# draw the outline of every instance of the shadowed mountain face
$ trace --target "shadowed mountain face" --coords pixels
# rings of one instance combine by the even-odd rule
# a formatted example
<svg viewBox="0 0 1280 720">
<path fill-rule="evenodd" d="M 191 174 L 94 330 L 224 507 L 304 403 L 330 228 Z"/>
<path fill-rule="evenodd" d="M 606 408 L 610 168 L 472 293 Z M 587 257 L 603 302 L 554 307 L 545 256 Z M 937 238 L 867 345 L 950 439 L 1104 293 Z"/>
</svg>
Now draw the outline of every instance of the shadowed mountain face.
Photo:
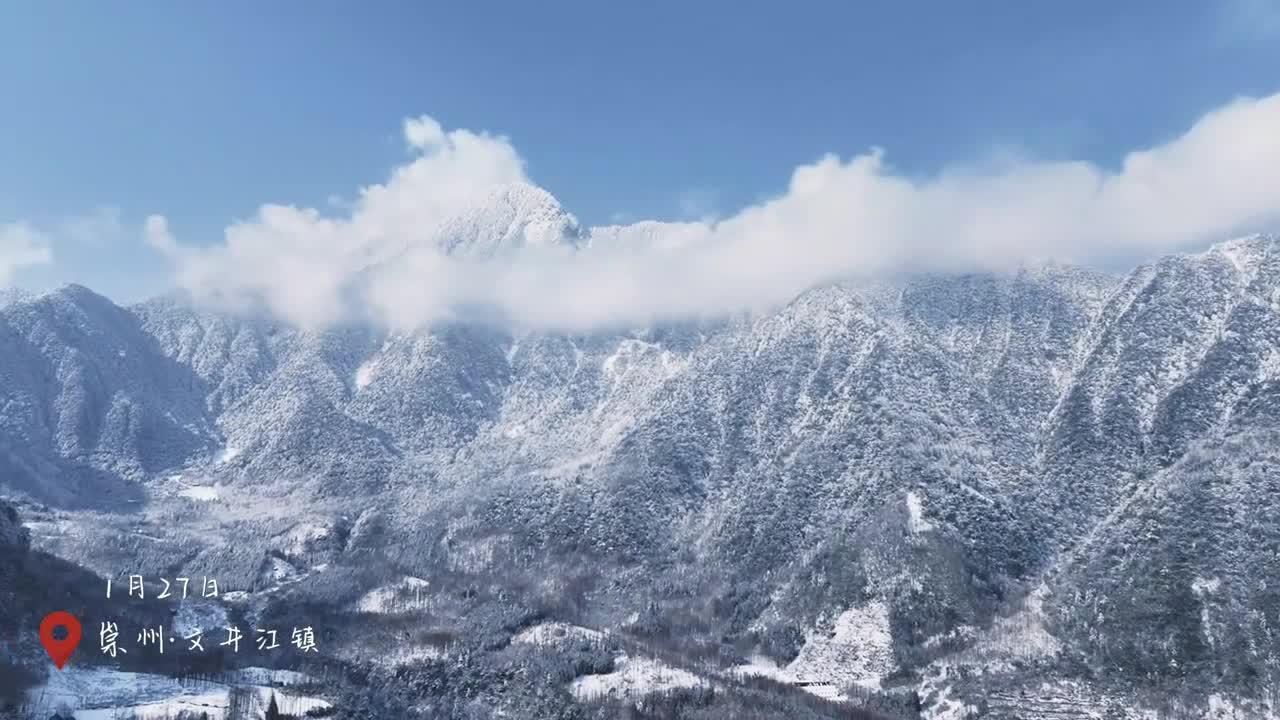
<svg viewBox="0 0 1280 720">
<path fill-rule="evenodd" d="M 0 474 L 11 488 L 65 506 L 120 506 L 140 500 L 136 483 L 181 463 L 210 445 L 214 428 L 205 410 L 205 390 L 194 372 L 166 355 L 153 337 L 144 331 L 138 316 L 83 288 L 72 285 L 55 293 L 9 304 L 0 310 L 0 354 L 5 359 L 0 368 Z"/>
<path fill-rule="evenodd" d="M 19 655 L 15 642 L 16 634 L 10 628 L 16 628 L 25 608 L 25 604 L 18 594 L 17 583 L 22 573 L 24 561 L 29 548 L 29 535 L 20 522 L 16 512 L 8 504 L 0 502 L 0 621 L 6 630 L 0 637 L 0 702 L 16 699 L 19 690 L 30 678 L 21 677 L 26 658 Z"/>
<path fill-rule="evenodd" d="M 657 611 L 667 634 L 707 627 L 803 663 L 806 631 L 846 612 L 883 613 L 892 639 L 892 672 L 923 677 L 983 638 L 1037 586 L 1036 607 L 1060 649 L 1044 677 L 1086 676 L 1108 666 L 1149 684 L 1200 677 L 1252 691 L 1274 671 L 1280 651 L 1276 438 L 1280 428 L 1280 242 L 1257 236 L 1224 243 L 1200 255 L 1171 256 L 1119 278 L 1053 265 L 1013 274 L 915 277 L 892 283 L 816 288 L 770 315 L 595 335 L 513 334 L 464 324 L 396 334 L 356 327 L 313 333 L 162 299 L 123 309 L 79 286 L 0 305 L 0 488 L 54 507 L 136 507 L 175 473 L 262 495 L 306 494 L 347 503 L 364 522 L 353 541 L 408 564 L 446 557 L 494 557 L 589 558 L 612 591 L 597 621 Z M 590 242 L 577 225 L 541 207 L 503 213 L 504 227 L 460 225 L 457 234 L 482 238 L 481 256 L 513 242 Z M 705 597 L 681 600 L 661 589 L 687 582 Z"/>
</svg>

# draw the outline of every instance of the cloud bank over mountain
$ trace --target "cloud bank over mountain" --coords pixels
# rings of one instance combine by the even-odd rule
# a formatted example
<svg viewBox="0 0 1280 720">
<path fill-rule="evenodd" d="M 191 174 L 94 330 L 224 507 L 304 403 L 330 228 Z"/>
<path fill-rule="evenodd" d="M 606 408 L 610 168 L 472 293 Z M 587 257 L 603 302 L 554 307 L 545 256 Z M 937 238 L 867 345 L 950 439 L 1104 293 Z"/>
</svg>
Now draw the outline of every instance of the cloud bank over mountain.
<svg viewBox="0 0 1280 720">
<path fill-rule="evenodd" d="M 50 263 L 53 257 L 49 242 L 43 233 L 24 223 L 0 224 L 0 288 L 7 286 L 15 272 L 25 267 Z"/>
<path fill-rule="evenodd" d="M 550 195 L 532 186 L 519 153 L 506 137 L 462 129 L 447 130 L 429 116 L 406 121 L 402 132 L 411 156 L 383 183 L 363 188 L 349 211 L 334 215 L 310 208 L 264 204 L 254 218 L 227 227 L 223 242 L 207 248 L 182 245 L 159 215 L 147 220 L 147 237 L 175 263 L 177 285 L 201 300 L 232 308 L 262 307 L 305 328 L 361 319 L 400 329 L 477 315 L 518 328 L 576 330 L 645 325 L 660 320 L 693 319 L 774 306 L 815 285 L 853 276 L 898 272 L 1008 269 L 1047 258 L 1089 263 L 1190 248 L 1246 232 L 1271 230 L 1280 220 L 1280 96 L 1237 100 L 1204 116 L 1182 135 L 1155 147 L 1131 152 L 1114 171 L 1084 162 L 1008 161 L 993 167 L 952 166 L 926 179 L 897 173 L 879 148 L 844 160 L 832 154 L 795 169 L 785 193 L 717 221 L 582 228 Z"/>
</svg>

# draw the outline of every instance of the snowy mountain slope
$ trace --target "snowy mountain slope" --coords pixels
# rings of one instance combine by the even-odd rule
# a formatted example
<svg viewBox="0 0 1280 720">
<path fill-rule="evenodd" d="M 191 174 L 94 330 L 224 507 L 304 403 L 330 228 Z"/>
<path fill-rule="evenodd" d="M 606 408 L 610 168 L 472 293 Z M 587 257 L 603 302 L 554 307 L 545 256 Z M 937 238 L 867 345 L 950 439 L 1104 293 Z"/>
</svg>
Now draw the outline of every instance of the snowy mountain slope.
<svg viewBox="0 0 1280 720">
<path fill-rule="evenodd" d="M 1051 515 L 1059 518 L 1067 538 L 1079 537 L 1094 519 L 1132 488 L 1132 480 L 1172 463 L 1195 439 L 1219 436 L 1243 406 L 1273 375 L 1270 364 L 1279 340 L 1280 321 L 1273 297 L 1280 278 L 1276 240 L 1258 236 L 1224 243 L 1201 255 L 1170 257 L 1134 271 L 1111 298 L 1084 337 L 1083 354 L 1062 399 L 1049 421 L 1042 447 L 1044 488 L 1041 494 Z M 1057 478 L 1077 476 L 1078 481 L 1064 485 Z"/>
<path fill-rule="evenodd" d="M 1275 642 L 1280 600 L 1272 581 L 1280 547 L 1280 473 L 1276 453 L 1280 440 L 1273 425 L 1197 443 L 1177 463 L 1150 476 L 1078 546 L 1060 556 L 1058 565 L 1014 613 L 977 632 L 975 643 L 955 655 L 938 658 L 923 674 L 922 690 L 948 685 L 950 697 L 981 711 L 976 717 L 1034 717 L 1070 713 L 1135 718 L 1150 716 L 1272 718 L 1280 707 L 1280 645 Z"/>
<path fill-rule="evenodd" d="M 1273 643 L 1280 611 L 1280 591 L 1272 581 L 1280 544 L 1280 425 L 1273 424 L 1197 445 L 1176 464 L 1156 474 L 1138 490 L 1130 512 L 1112 518 L 1095 532 L 1087 549 L 1055 579 L 1049 609 L 1069 650 L 1080 653 L 1087 662 L 1112 664 L 1135 674 L 1155 671 L 1177 678 L 1212 677 L 1225 684 L 1248 686 L 1256 692 L 1280 684 L 1280 647 Z M 1136 624 L 1150 629 L 1143 633 L 1127 632 Z"/>
<path fill-rule="evenodd" d="M 65 504 L 114 504 L 139 496 L 135 483 L 208 451 L 214 436 L 211 419 L 204 409 L 205 385 L 190 368 L 166 356 L 153 336 L 147 334 L 137 316 L 80 286 L 68 286 L 62 290 L 0 308 L 0 408 L 0 466 L 8 486 Z"/>
<path fill-rule="evenodd" d="M 248 322 L 233 317 L 197 310 L 176 297 L 160 297 L 132 307 L 143 328 L 174 361 L 190 368 L 208 387 L 206 398 L 209 411 L 216 416 L 232 406 L 270 374 L 277 365 L 276 352 L 287 352 L 296 333 L 268 322 Z"/>
<path fill-rule="evenodd" d="M 376 549 L 412 565 L 396 572 L 426 577 L 438 558 L 468 572 L 497 572 L 505 562 L 565 564 L 587 556 L 602 588 L 600 624 L 636 615 L 636 626 L 672 635 L 716 632 L 730 643 L 757 642 L 780 666 L 795 660 L 815 632 L 839 633 L 841 616 L 873 607 L 888 625 L 875 666 L 903 678 L 974 642 L 992 647 L 986 629 L 1028 589 L 1046 581 L 1045 610 L 1073 668 L 1114 661 L 1117 653 L 1163 677 L 1195 672 L 1226 677 L 1214 641 L 1255 648 L 1264 667 L 1276 657 L 1270 593 L 1245 581 L 1272 561 L 1269 443 L 1280 420 L 1280 245 L 1259 235 L 1223 243 L 1199 255 L 1170 256 L 1120 277 L 1051 264 L 1004 275 L 922 276 L 811 289 L 775 312 L 705 323 L 581 335 L 512 332 L 459 323 L 406 333 L 351 326 L 315 332 L 190 307 L 178 298 L 160 298 L 125 309 L 78 287 L 0 304 L 0 488 L 60 507 L 145 499 L 173 474 L 191 473 L 232 493 L 323 498 L 353 511 L 350 547 Z M 500 188 L 439 229 L 440 249 L 479 261 L 528 245 L 574 248 L 697 241 L 697 226 L 584 229 L 537 187 Z M 1190 524 L 1204 506 L 1222 506 L 1231 547 L 1208 541 L 1215 523 L 1199 522 L 1195 540 L 1144 541 Z M 1130 637 L 1118 647 L 1087 633 L 1095 603 L 1106 601 L 1103 625 Z M 1228 639 L 1224 618 L 1260 613 L 1264 624 Z M 1175 603 L 1147 598 L 1140 588 L 1169 586 L 1182 594 Z M 1196 631 L 1191 618 L 1211 595 L 1222 600 Z M 1172 628 L 1180 647 L 1151 649 Z M 1177 568 L 1178 579 L 1148 573 L 1147 567 Z"/>
</svg>

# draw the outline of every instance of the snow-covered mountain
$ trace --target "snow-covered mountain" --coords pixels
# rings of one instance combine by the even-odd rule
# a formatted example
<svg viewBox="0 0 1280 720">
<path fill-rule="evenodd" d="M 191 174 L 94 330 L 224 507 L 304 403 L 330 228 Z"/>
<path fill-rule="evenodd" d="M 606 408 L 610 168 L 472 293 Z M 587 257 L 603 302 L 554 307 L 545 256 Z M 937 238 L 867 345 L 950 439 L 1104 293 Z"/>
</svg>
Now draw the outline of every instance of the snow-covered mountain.
<svg viewBox="0 0 1280 720">
<path fill-rule="evenodd" d="M 513 183 L 493 187 L 472 199 L 448 217 L 428 228 L 426 242 L 431 248 L 452 256 L 472 260 L 482 260 L 510 254 L 525 248 L 577 248 L 589 244 L 588 232 L 581 227 L 577 219 L 562 208 L 557 199 L 544 189 L 527 183 Z M 418 247 L 411 244 L 378 246 L 378 251 L 362 259 L 367 267 L 399 262 Z"/>
<path fill-rule="evenodd" d="M 1167 682 L 1216 684 L 1250 698 L 1280 667 L 1276 570 L 1280 533 L 1276 434 L 1280 429 L 1280 241 L 1256 236 L 1222 243 L 1201 254 L 1170 256 L 1118 277 L 1074 267 L 1047 264 L 1006 275 L 923 276 L 812 289 L 773 313 L 615 333 L 518 335 L 463 323 L 403 334 L 355 326 L 308 333 L 265 319 L 215 313 L 166 297 L 124 309 L 80 286 L 0 302 L 0 486 L 11 495 L 66 509 L 145 504 L 178 476 L 256 496 L 304 495 L 340 500 L 364 523 L 351 536 L 426 574 L 436 560 L 467 568 L 594 559 L 594 620 L 670 636 L 712 634 L 812 674 L 819 645 L 870 623 L 893 651 L 868 677 L 839 677 L 880 686 L 919 682 L 928 704 L 981 711 L 984 693 L 1053 680 L 1096 684 L 1095 704 Z M 504 187 L 444 228 L 440 247 L 483 259 L 525 245 L 684 241 L 685 225 L 585 230 L 540 188 Z M 1033 663 L 985 650 L 1007 636 L 1010 612 L 1051 637 Z M 937 678 L 977 665 L 985 679 L 941 682 Z"/>
</svg>

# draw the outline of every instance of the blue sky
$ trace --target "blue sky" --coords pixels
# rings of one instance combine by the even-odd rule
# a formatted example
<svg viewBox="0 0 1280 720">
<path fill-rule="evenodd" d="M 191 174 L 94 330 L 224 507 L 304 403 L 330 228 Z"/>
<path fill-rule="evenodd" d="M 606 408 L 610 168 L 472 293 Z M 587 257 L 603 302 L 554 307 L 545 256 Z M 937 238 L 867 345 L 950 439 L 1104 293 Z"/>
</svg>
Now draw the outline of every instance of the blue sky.
<svg viewBox="0 0 1280 720">
<path fill-rule="evenodd" d="M 0 88 L 6 125 L 0 136 L 0 223 L 25 222 L 61 237 L 69 224 L 103 220 L 101 238 L 58 239 L 54 265 L 26 270 L 16 279 L 34 285 L 74 279 L 128 300 L 165 284 L 165 264 L 130 231 L 150 213 L 161 213 L 185 243 L 218 243 L 224 226 L 269 202 L 325 207 L 330 196 L 349 197 L 405 159 L 402 119 L 428 113 L 444 125 L 506 134 L 527 163 L 528 174 L 588 224 L 634 219 L 724 215 L 785 190 L 793 169 L 831 152 L 845 158 L 881 146 L 894 170 L 913 177 L 1007 153 L 1050 160 L 1075 159 L 1113 168 L 1128 150 L 1169 141 L 1204 114 L 1240 95 L 1264 96 L 1280 91 L 1280 5 L 1270 0 L 1207 2 L 812 2 L 716 2 L 401 3 L 397 2 L 7 3 L 0 7 Z"/>
</svg>

